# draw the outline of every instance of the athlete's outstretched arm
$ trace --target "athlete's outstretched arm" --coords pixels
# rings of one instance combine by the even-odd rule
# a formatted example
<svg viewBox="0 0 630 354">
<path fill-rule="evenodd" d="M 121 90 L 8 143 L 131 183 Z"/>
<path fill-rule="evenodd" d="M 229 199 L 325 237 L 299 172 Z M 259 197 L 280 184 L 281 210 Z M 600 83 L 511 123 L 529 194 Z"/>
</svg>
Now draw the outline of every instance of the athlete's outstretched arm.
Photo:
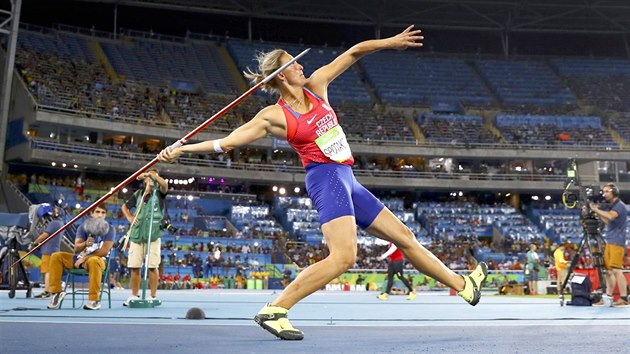
<svg viewBox="0 0 630 354">
<path fill-rule="evenodd" d="M 397 246 L 395 244 L 391 243 L 390 247 L 388 249 L 385 253 L 378 257 L 380 261 L 388 257 L 392 254 L 397 250 Z"/>
<path fill-rule="evenodd" d="M 337 77 L 363 56 L 380 50 L 389 49 L 394 49 L 403 50 L 409 47 L 421 47 L 424 37 L 420 35 L 421 30 L 414 30 L 412 24 L 402 32 L 392 37 L 381 39 L 364 41 L 355 45 L 340 55 L 328 64 L 315 71 L 310 77 L 308 86 L 316 89 L 323 85 L 324 88 Z"/>
<path fill-rule="evenodd" d="M 272 125 L 268 117 L 272 116 L 272 112 L 278 108 L 273 106 L 269 106 L 260 111 L 253 119 L 236 129 L 225 138 L 216 140 L 210 140 L 199 143 L 182 146 L 172 150 L 167 147 L 158 154 L 158 159 L 163 162 L 173 162 L 180 157 L 182 153 L 197 153 L 220 152 L 226 152 L 238 147 L 249 144 L 264 137 L 271 131 Z"/>
</svg>

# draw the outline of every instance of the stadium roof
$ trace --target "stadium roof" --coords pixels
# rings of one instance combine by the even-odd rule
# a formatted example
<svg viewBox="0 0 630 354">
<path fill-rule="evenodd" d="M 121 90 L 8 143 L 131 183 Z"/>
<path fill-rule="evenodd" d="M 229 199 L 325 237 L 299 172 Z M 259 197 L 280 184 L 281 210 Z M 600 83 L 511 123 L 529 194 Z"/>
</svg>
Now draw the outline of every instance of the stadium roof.
<svg viewBox="0 0 630 354">
<path fill-rule="evenodd" d="M 492 31 L 504 33 L 524 32 L 553 33 L 625 34 L 630 32 L 630 1 L 624 0 L 597 1 L 593 0 L 536 0 L 532 1 L 500 0 L 322 0 L 313 1 L 292 0 L 80 0 L 86 2 L 103 3 L 171 10 L 229 15 L 265 19 L 277 19 L 373 26 L 377 28 L 386 27 L 399 27 L 411 24 L 417 24 L 424 28 L 482 31 Z"/>
</svg>

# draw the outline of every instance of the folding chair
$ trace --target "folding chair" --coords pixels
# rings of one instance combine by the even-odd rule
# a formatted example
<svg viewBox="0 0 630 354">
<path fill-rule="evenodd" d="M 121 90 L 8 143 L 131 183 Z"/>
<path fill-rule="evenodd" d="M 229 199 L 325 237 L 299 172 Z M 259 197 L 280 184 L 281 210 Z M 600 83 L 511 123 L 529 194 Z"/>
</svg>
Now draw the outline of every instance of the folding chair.
<svg viewBox="0 0 630 354">
<path fill-rule="evenodd" d="M 75 295 L 84 295 L 89 294 L 89 290 L 84 287 L 78 288 L 75 287 L 75 278 L 80 277 L 88 277 L 89 275 L 87 270 L 82 268 L 78 269 L 66 269 L 67 275 L 65 281 L 65 287 L 64 291 L 68 294 L 72 294 L 72 307 L 75 308 Z M 105 268 L 103 271 L 102 277 L 99 297 L 99 301 L 102 301 L 103 292 L 106 292 L 108 297 L 108 305 L 111 309 L 111 289 L 109 284 L 110 262 L 110 255 L 108 255 L 105 260 Z M 70 283 L 72 287 L 72 291 L 70 292 L 66 291 Z"/>
</svg>

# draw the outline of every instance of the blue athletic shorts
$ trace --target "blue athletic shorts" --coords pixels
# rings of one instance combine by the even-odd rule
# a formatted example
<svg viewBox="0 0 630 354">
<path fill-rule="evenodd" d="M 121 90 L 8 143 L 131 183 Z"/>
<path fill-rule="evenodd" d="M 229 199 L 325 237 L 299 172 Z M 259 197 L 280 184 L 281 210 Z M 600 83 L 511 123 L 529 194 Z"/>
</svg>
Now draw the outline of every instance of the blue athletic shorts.
<svg viewBox="0 0 630 354">
<path fill-rule="evenodd" d="M 322 225 L 338 217 L 351 215 L 355 217 L 357 224 L 362 228 L 368 228 L 385 206 L 377 198 L 357 181 L 349 165 L 333 164 L 320 164 L 312 163 L 306 167 L 306 189 L 319 215 L 319 220 Z"/>
</svg>

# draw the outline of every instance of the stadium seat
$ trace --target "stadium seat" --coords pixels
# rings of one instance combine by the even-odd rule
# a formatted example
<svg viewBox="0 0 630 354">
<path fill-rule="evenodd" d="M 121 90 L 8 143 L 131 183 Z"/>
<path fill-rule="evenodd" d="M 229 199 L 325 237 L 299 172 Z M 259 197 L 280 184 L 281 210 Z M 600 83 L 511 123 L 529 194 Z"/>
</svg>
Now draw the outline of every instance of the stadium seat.
<svg viewBox="0 0 630 354">
<path fill-rule="evenodd" d="M 77 288 L 77 278 L 81 277 L 88 278 L 88 271 L 82 268 L 66 269 L 65 289 L 64 290 L 68 295 L 72 294 L 72 307 L 76 308 L 76 296 L 79 295 L 88 295 L 88 291 L 85 287 Z M 110 255 L 108 255 L 105 260 L 105 268 L 102 273 L 102 277 L 99 297 L 99 301 L 102 301 L 103 293 L 106 293 L 108 298 L 108 307 L 111 308 L 111 288 L 109 285 L 110 261 Z M 70 285 L 71 291 L 67 290 Z"/>
</svg>

